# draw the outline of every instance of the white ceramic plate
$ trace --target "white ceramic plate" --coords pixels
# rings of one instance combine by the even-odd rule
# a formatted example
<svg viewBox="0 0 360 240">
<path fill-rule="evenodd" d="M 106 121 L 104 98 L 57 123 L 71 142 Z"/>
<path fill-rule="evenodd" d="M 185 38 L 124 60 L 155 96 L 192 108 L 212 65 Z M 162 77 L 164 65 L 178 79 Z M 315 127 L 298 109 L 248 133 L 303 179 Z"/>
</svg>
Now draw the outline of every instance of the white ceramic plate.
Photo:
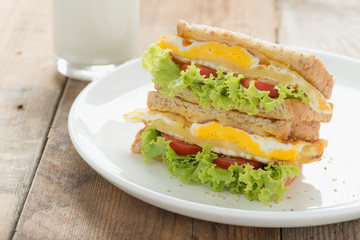
<svg viewBox="0 0 360 240">
<path fill-rule="evenodd" d="M 192 217 L 222 223 L 238 225 L 266 227 L 288 227 L 320 225 L 360 218 L 360 139 L 360 113 L 359 109 L 360 97 L 360 61 L 345 57 L 324 52 L 312 51 L 322 60 L 336 81 L 332 99 L 335 105 L 332 122 L 321 126 L 321 137 L 329 140 L 322 161 L 303 166 L 302 174 L 291 184 L 284 200 L 277 204 L 265 205 L 257 201 L 248 201 L 243 195 L 234 195 L 227 192 L 212 192 L 207 185 L 185 184 L 167 172 L 165 165 L 155 160 L 145 164 L 141 155 L 130 153 L 130 147 L 137 131 L 142 128 L 142 124 L 126 123 L 121 116 L 135 109 L 146 107 L 146 92 L 153 88 L 150 75 L 144 72 L 138 59 L 125 64 L 104 78 L 88 85 L 77 98 L 71 109 L 69 117 L 69 133 L 74 146 L 87 163 L 106 179 L 124 191 L 146 202 L 167 210 Z"/>
</svg>

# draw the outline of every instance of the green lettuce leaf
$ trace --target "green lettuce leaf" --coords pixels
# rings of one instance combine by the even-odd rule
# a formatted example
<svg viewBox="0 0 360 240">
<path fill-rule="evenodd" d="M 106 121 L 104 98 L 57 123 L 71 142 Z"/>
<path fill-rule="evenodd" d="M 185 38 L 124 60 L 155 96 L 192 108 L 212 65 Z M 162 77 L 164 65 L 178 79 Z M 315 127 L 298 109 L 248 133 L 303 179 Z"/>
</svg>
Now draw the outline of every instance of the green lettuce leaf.
<svg viewBox="0 0 360 240">
<path fill-rule="evenodd" d="M 148 126 L 142 135 L 143 147 L 142 151 L 146 162 L 153 157 L 162 156 L 163 160 L 168 166 L 168 171 L 186 183 L 194 182 L 203 183 L 209 185 L 212 190 L 217 191 L 222 191 L 226 189 L 235 194 L 244 194 L 250 200 L 259 200 L 266 204 L 273 201 L 278 202 L 284 197 L 284 193 L 288 188 L 284 186 L 283 179 L 288 176 L 293 177 L 300 174 L 299 167 L 285 163 L 274 164 L 270 163 L 263 169 L 259 169 L 255 170 L 251 165 L 247 164 L 244 166 L 233 165 L 226 169 L 219 168 L 212 162 L 218 156 L 211 152 L 211 146 L 205 146 L 202 151 L 192 155 L 183 156 L 176 154 L 174 150 L 169 146 L 170 141 L 166 141 L 153 126 Z"/>
<path fill-rule="evenodd" d="M 225 73 L 223 69 L 218 68 L 216 79 L 212 74 L 209 79 L 200 74 L 200 69 L 196 67 L 193 61 L 186 71 L 180 71 L 180 68 L 171 59 L 169 52 L 172 50 L 168 49 L 164 50 L 154 44 L 145 53 L 142 59 L 143 67 L 152 74 L 154 82 L 159 84 L 162 88 L 160 92 L 166 96 L 170 97 L 174 97 L 176 91 L 181 91 L 188 88 L 196 97 L 201 105 L 206 108 L 212 106 L 217 109 L 222 109 L 226 110 L 235 109 L 239 109 L 244 111 L 251 115 L 258 114 L 259 107 L 266 111 L 272 111 L 276 105 L 283 103 L 285 99 L 299 99 L 307 104 L 309 101 L 307 95 L 301 90 L 288 85 L 280 85 L 275 86 L 279 93 L 279 98 L 273 98 L 269 97 L 269 91 L 259 91 L 255 86 L 253 80 L 249 85 L 248 90 L 241 85 L 241 80 L 245 77 L 242 75 L 237 75 L 231 72 Z"/>
<path fill-rule="evenodd" d="M 164 50 L 152 43 L 148 51 L 146 51 L 142 57 L 142 64 L 143 68 L 147 70 L 153 77 L 159 85 L 163 88 L 163 92 L 167 92 L 168 93 L 172 92 L 173 87 L 172 86 L 173 81 L 178 79 L 180 76 L 180 68 L 171 60 L 169 55 L 170 49 Z M 175 96 L 173 93 L 171 97 Z M 168 96 L 170 94 L 165 94 Z"/>
<path fill-rule="evenodd" d="M 169 142 L 160 136 L 160 132 L 159 132 L 152 126 L 148 126 L 141 136 L 142 142 L 142 149 L 141 151 L 144 157 L 145 161 L 146 162 L 147 162 L 151 159 L 159 156 L 163 156 L 161 155 L 168 150 L 169 146 Z"/>
</svg>

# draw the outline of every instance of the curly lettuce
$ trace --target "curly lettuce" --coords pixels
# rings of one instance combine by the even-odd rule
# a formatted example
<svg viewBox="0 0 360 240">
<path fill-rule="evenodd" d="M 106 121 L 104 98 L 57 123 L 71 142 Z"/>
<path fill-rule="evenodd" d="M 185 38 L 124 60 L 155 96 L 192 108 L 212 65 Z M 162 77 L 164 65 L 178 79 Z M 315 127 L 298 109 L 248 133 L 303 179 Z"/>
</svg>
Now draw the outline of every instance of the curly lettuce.
<svg viewBox="0 0 360 240">
<path fill-rule="evenodd" d="M 211 146 L 205 146 L 202 151 L 192 155 L 183 156 L 177 154 L 169 145 L 170 141 L 165 140 L 155 128 L 151 125 L 146 128 L 141 137 L 143 142 L 142 153 L 147 163 L 152 158 L 161 156 L 163 160 L 168 166 L 168 171 L 186 183 L 195 182 L 201 183 L 209 185 L 212 190 L 217 191 L 222 191 L 226 189 L 235 194 L 244 194 L 250 200 L 258 200 L 266 204 L 273 201 L 278 202 L 284 197 L 284 193 L 288 188 L 284 186 L 283 179 L 288 176 L 292 178 L 300 174 L 299 167 L 285 163 L 274 164 L 270 163 L 262 169 L 254 170 L 252 165 L 246 164 L 245 166 L 233 165 L 226 169 L 217 167 L 212 161 L 217 158 L 217 154 L 211 152 Z"/>
<path fill-rule="evenodd" d="M 212 75 L 208 78 L 200 74 L 200 69 L 196 67 L 193 61 L 186 71 L 181 71 L 178 65 L 171 60 L 170 49 L 162 49 L 158 46 L 154 44 L 145 53 L 142 58 L 142 65 L 147 71 L 151 73 L 153 77 L 153 81 L 161 86 L 160 92 L 166 96 L 171 97 L 175 96 L 176 91 L 182 91 L 187 88 L 195 95 L 200 105 L 206 108 L 212 106 L 217 109 L 222 109 L 226 110 L 235 109 L 239 109 L 244 111 L 251 115 L 257 114 L 260 108 L 267 112 L 274 110 L 274 107 L 283 103 L 285 99 L 299 99 L 303 102 L 308 103 L 309 101 L 308 97 L 301 89 L 288 85 L 284 85 L 280 84 L 274 87 L 278 90 L 279 98 L 273 98 L 269 97 L 270 91 L 261 91 L 256 88 L 253 81 L 250 81 L 249 88 L 244 88 L 241 84 L 241 80 L 245 77 L 242 75 L 238 75 L 231 72 L 225 72 L 220 68 L 217 69 L 217 78 Z"/>
</svg>

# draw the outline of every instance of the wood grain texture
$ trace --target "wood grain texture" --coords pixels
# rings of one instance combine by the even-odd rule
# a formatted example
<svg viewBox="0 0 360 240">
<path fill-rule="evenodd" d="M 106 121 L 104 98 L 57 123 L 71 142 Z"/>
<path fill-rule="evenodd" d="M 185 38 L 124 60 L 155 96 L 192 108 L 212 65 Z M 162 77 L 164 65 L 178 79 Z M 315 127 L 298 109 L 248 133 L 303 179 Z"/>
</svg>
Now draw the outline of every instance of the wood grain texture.
<svg viewBox="0 0 360 240">
<path fill-rule="evenodd" d="M 322 239 L 327 240 L 356 240 L 360 239 L 360 220 L 351 221 L 340 223 L 321 226 L 317 226 L 304 228 L 291 228 L 282 230 L 282 239 L 296 240 L 311 239 L 318 240 Z"/>
<path fill-rule="evenodd" d="M 0 238 L 8 236 L 14 228 L 21 209 L 37 166 L 38 159 L 40 158 L 52 118 L 52 113 L 57 103 L 56 97 L 59 93 L 54 90 L 33 89 L 26 87 L 22 88 L 16 87 L 0 87 L 0 140 L 1 144 L 0 153 L 0 206 L 7 206 L 0 208 Z"/>
<path fill-rule="evenodd" d="M 166 35 L 176 35 L 176 23 L 180 18 L 189 22 L 216 26 L 245 33 L 250 33 L 254 36 L 271 41 L 275 41 L 275 32 L 276 24 L 275 5 L 274 0 L 268 0 L 264 1 L 260 0 L 225 0 L 221 1 L 213 0 L 200 0 L 166 1 L 153 0 L 149 1 L 142 1 L 141 13 L 140 40 L 140 53 L 147 49 L 151 43 L 159 41 L 161 36 Z"/>
<path fill-rule="evenodd" d="M 48 133 L 62 90 L 65 78 L 60 76 L 55 73 L 52 61 L 51 34 L 51 20 L 49 0 L 23 1 L 1 0 L 0 6 L 0 117 L 0 228 L 0 239 L 7 239 L 12 235 L 29 189 L 47 138 Z"/>
<path fill-rule="evenodd" d="M 22 1 L 12 0 L 1 0 L 0 17 L 0 85 L 17 86 L 23 87 L 28 86 L 32 88 L 38 87 L 40 88 L 63 89 L 64 77 L 57 77 L 53 61 L 52 38 L 51 1 L 45 0 L 26 0 Z"/>
<path fill-rule="evenodd" d="M 68 113 L 73 101 L 80 91 L 86 86 L 85 82 L 73 80 L 68 83 L 58 109 L 53 126 L 49 135 L 49 139 L 22 214 L 15 234 L 14 239 L 190 239 L 192 231 L 192 219 L 165 211 L 145 203 L 123 192 L 105 180 L 89 167 L 77 153 L 72 144 L 68 135 L 67 126 Z"/>
<path fill-rule="evenodd" d="M 279 28 L 279 42 L 284 44 L 295 45 L 324 50 L 338 53 L 357 58 L 360 58 L 360 47 L 359 43 L 360 37 L 360 1 L 356 0 L 339 1 L 319 0 L 279 0 L 279 10 L 281 13 L 279 16 L 280 23 Z"/>
<path fill-rule="evenodd" d="M 204 221 L 197 220 L 195 219 L 194 225 L 193 229 L 194 239 L 204 240 L 211 239 L 225 239 L 229 240 L 242 239 L 281 239 L 280 229 L 275 228 L 265 228 L 245 227 L 241 227 L 229 225 L 225 225 L 221 224 Z"/>
<path fill-rule="evenodd" d="M 284 44 L 295 45 L 319 49 L 343 54 L 357 58 L 360 58 L 360 1 L 355 0 L 343 1 L 311 0 L 281 0 L 278 2 L 279 16 L 279 42 Z M 282 239 L 290 239 L 288 240 L 301 239 L 360 239 L 360 219 L 347 222 L 314 227 L 300 228 L 290 228 L 282 229 Z M 336 99 L 335 103 L 336 108 Z"/>
</svg>

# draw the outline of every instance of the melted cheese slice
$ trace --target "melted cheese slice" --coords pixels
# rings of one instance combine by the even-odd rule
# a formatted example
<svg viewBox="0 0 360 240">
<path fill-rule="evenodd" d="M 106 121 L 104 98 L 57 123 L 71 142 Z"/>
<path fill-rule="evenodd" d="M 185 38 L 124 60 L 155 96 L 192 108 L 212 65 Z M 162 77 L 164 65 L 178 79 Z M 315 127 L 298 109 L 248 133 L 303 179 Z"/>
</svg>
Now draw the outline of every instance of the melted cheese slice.
<svg viewBox="0 0 360 240">
<path fill-rule="evenodd" d="M 222 126 L 219 122 L 215 121 L 204 123 L 193 123 L 189 122 L 183 117 L 177 114 L 168 112 L 162 112 L 151 110 L 136 110 L 124 116 L 126 120 L 134 122 L 143 122 L 146 124 L 152 124 L 156 129 L 160 131 L 176 137 L 186 142 L 200 146 L 211 145 L 214 152 L 226 155 L 240 157 L 266 163 L 284 161 L 294 164 L 300 165 L 305 163 L 314 161 L 319 159 L 326 144 L 326 140 L 320 140 L 313 143 L 302 141 L 285 142 L 273 137 L 265 137 L 252 134 L 238 128 L 230 126 Z"/>
<path fill-rule="evenodd" d="M 296 85 L 306 93 L 309 98 L 309 104 L 311 108 L 317 112 L 325 114 L 332 114 L 332 108 L 320 91 L 309 83 L 300 75 L 296 72 L 281 64 L 277 64 L 273 61 L 269 61 L 274 64 L 265 65 L 259 63 L 259 59 L 249 53 L 246 49 L 236 45 L 232 46 L 229 46 L 223 43 L 213 42 L 201 42 L 185 40 L 179 37 L 166 36 L 162 38 L 158 45 L 161 49 L 171 49 L 172 53 L 184 61 L 193 61 L 198 64 L 206 66 L 215 69 L 219 67 L 223 68 L 226 71 L 230 71 L 244 75 L 247 78 L 266 78 L 275 80 L 284 85 L 288 84 L 294 86 Z"/>
</svg>

